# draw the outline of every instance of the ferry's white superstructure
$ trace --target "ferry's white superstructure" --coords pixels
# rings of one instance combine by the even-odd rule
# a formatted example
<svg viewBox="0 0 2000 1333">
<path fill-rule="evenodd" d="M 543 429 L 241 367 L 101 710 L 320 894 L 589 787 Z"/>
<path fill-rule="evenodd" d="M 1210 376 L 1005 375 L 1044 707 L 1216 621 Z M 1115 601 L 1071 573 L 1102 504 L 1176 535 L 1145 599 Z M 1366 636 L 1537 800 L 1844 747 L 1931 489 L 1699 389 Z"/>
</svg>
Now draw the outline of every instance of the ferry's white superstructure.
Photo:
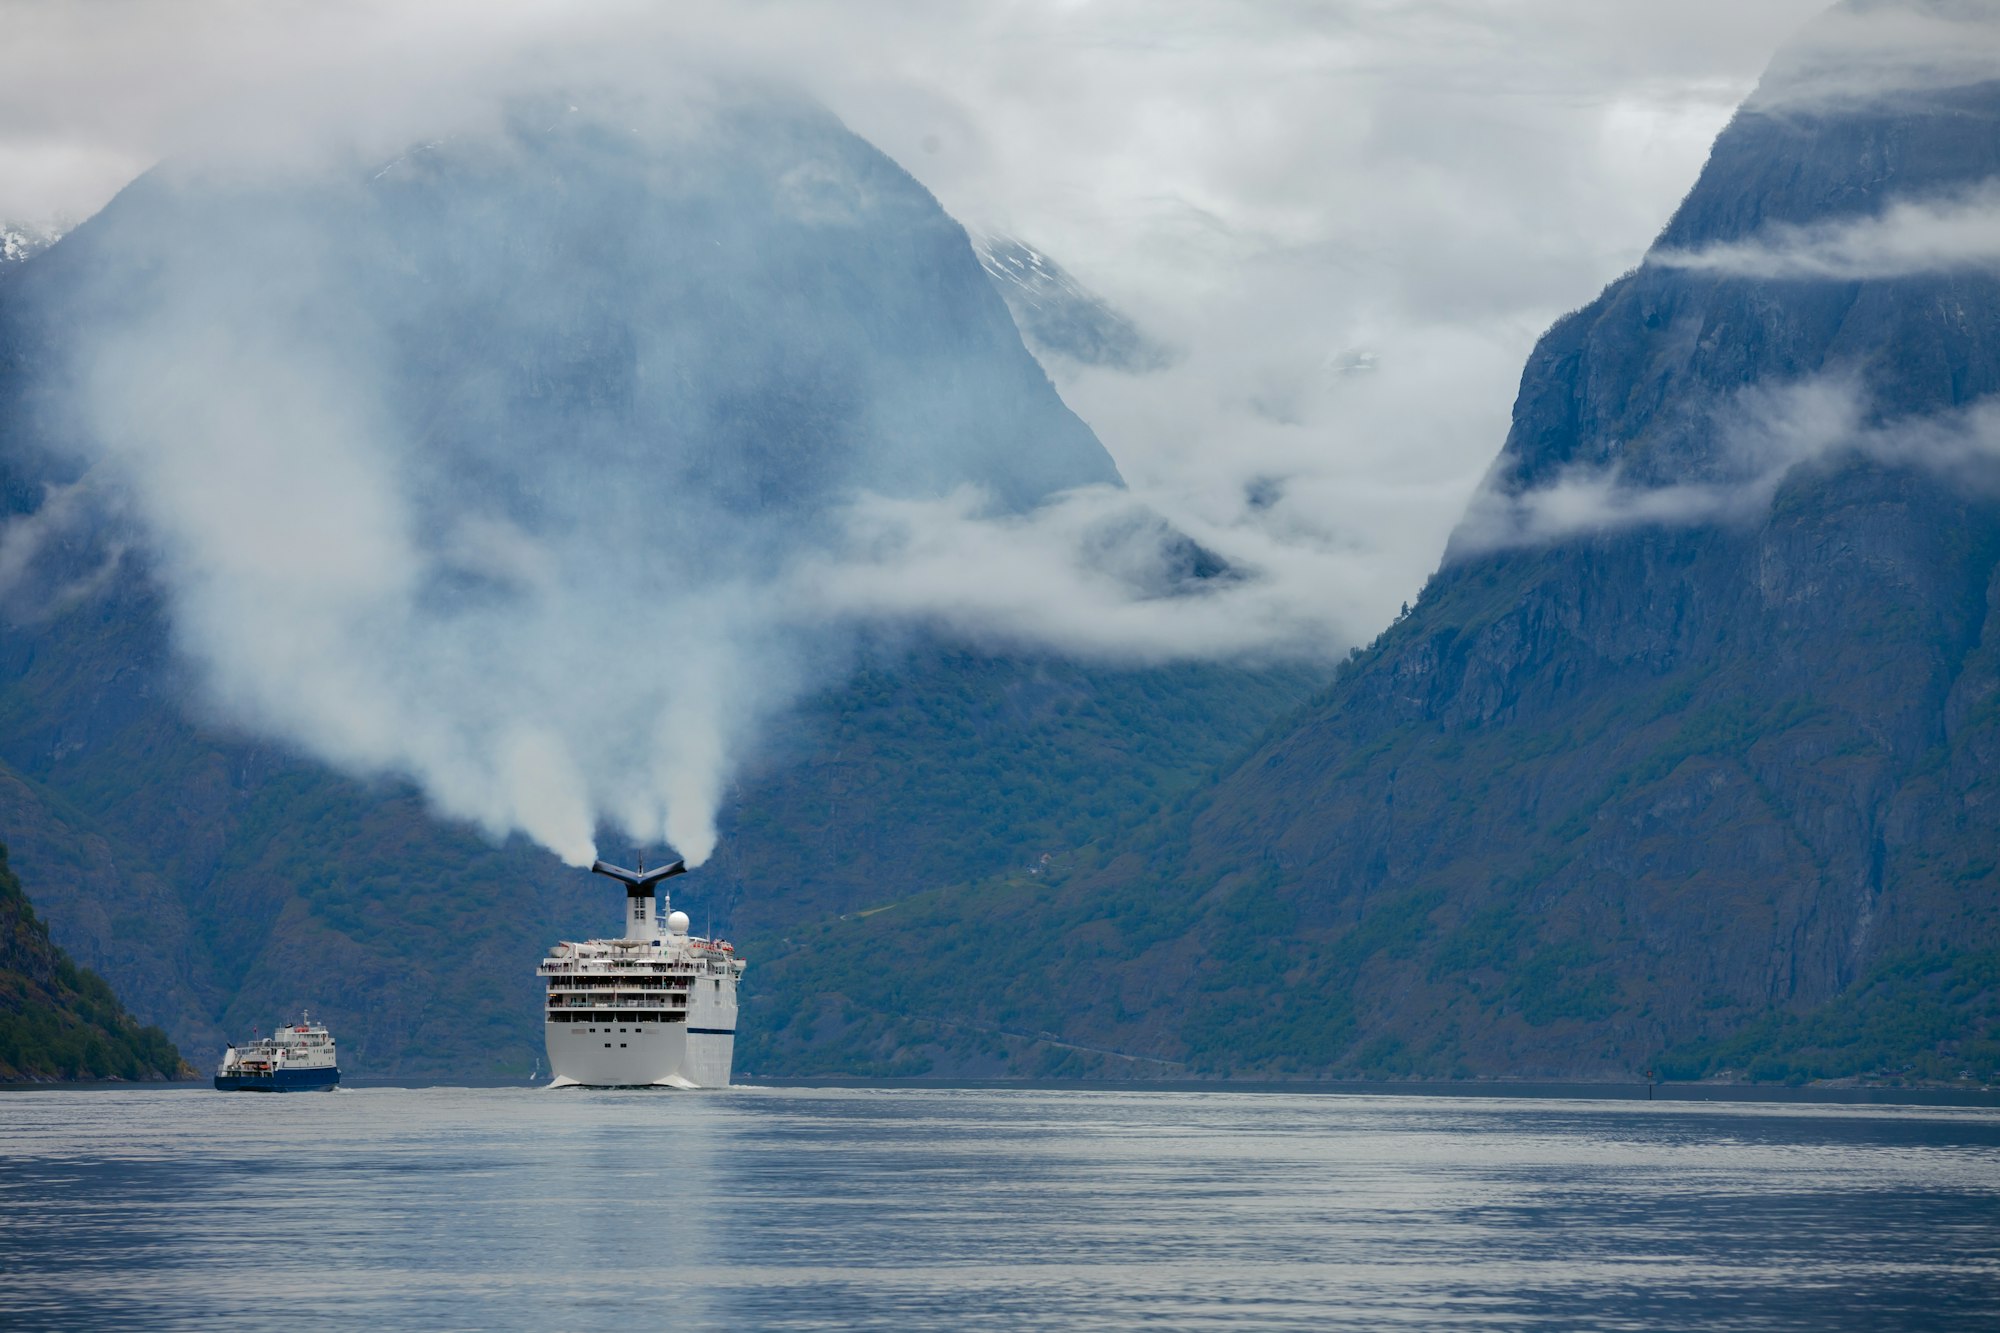
<svg viewBox="0 0 2000 1333">
<path fill-rule="evenodd" d="M 214 1076 L 216 1090 L 269 1091 L 275 1092 L 330 1089 L 338 1086 L 337 1047 L 324 1024 L 312 1022 L 309 1014 L 302 1014 L 299 1023 L 282 1027 L 267 1037 L 260 1037 L 241 1047 L 231 1044 L 225 1052 Z"/>
<path fill-rule="evenodd" d="M 730 1084 L 737 1015 L 737 989 L 745 964 L 726 941 L 690 936 L 687 914 L 671 910 L 663 894 L 655 913 L 654 885 L 684 870 L 680 862 L 653 872 L 629 872 L 599 861 L 592 869 L 627 884 L 628 900 L 624 938 L 558 943 L 537 967 L 547 986 L 545 1032 L 553 1086 L 714 1088 Z"/>
</svg>

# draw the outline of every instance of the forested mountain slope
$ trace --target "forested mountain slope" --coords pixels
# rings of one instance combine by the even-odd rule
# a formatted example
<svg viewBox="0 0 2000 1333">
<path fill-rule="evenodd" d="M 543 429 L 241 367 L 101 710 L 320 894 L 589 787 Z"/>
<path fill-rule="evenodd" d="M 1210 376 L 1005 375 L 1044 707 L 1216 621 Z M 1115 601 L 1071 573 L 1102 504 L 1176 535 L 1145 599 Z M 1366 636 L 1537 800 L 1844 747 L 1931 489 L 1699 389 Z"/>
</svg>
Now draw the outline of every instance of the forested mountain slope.
<svg viewBox="0 0 2000 1333">
<path fill-rule="evenodd" d="M 2000 1071 L 2000 432 L 2000 279 L 1987 264 L 1866 245 L 1898 208 L 1958 209 L 2000 175 L 2000 85 L 1935 83 L 1839 98 L 1798 95 L 1794 54 L 1739 113 L 1645 264 L 1547 332 L 1525 367 L 1511 431 L 1483 494 L 1415 608 L 1239 764 L 1132 838 L 1078 858 L 1051 881 L 1019 877 L 932 895 L 806 937 L 773 966 L 792 1005 L 759 1028 L 757 1059 L 774 1067 L 1167 1070 L 1315 1075 L 1629 1077 L 1654 1065 L 1685 1076 L 1729 1069 L 1776 1077 Z M 870 948 L 919 962 L 882 987 L 855 960 Z"/>
<path fill-rule="evenodd" d="M 5 848 L 0 846 L 0 1081 L 74 1079 L 160 1080 L 194 1076 L 159 1027 L 136 1024 L 100 976 L 79 968 L 51 941 L 10 866 Z"/>
</svg>

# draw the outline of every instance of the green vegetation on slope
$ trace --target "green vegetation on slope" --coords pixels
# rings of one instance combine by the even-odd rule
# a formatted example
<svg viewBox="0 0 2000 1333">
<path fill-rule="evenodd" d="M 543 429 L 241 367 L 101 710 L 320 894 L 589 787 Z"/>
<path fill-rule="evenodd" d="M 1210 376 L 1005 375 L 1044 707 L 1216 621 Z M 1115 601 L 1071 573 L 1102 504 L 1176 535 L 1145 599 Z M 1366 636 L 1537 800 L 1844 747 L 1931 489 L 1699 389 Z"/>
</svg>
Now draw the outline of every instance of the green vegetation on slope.
<svg viewBox="0 0 2000 1333">
<path fill-rule="evenodd" d="M 1984 708 L 1966 708 L 1936 752 L 1898 752 L 1874 719 L 1914 694 L 1899 677 L 1879 681 L 1824 652 L 1780 678 L 1757 660 L 1711 649 L 1636 670 L 1621 664 L 1552 697 L 1494 691 L 1490 714 L 1457 720 L 1400 715 L 1377 694 L 1385 681 L 1459 679 L 1496 645 L 1503 651 L 1573 575 L 1551 554 L 1447 584 L 1219 782 L 1197 783 L 1136 830 L 1063 850 L 1039 876 L 1013 871 L 900 898 L 884 893 L 838 918 L 749 936 L 759 964 L 742 1046 L 746 1068 L 764 1074 L 1374 1077 L 1634 1077 L 1660 1058 L 1677 1076 L 1731 1070 L 1761 1078 L 1825 1078 L 1913 1070 L 1930 1079 L 1986 1070 L 1991 998 L 1972 963 L 1895 963 L 1855 984 L 1842 979 L 1845 941 L 1812 933 L 1840 892 L 1830 861 L 1850 829 L 1842 805 L 1901 780 L 1914 801 L 1925 783 L 1962 783 L 1993 730 Z M 1975 938 L 1990 928 L 1994 859 L 1977 823 L 1883 845 L 1877 931 L 1903 940 L 1937 921 Z M 1902 610 L 1852 596 L 1841 629 L 1860 642 Z M 1897 669 L 1923 671 L 1923 647 L 1944 657 L 1952 641 L 1896 631 Z M 1983 585 L 1991 556 L 1976 544 L 1961 582 Z M 1438 644 L 1471 646 L 1455 663 Z M 1790 646 L 1767 630 L 1759 650 Z"/>
<path fill-rule="evenodd" d="M 1884 961 L 1846 992 L 1809 1013 L 1772 1015 L 1723 1040 L 1686 1046 L 1663 1056 L 1658 1068 L 1669 1077 L 1687 1079 L 1733 1074 L 1757 1081 L 1798 1083 L 1835 1079 L 1941 1082 L 1966 1080 L 2000 1084 L 2000 949 L 1956 954 L 1908 954 Z"/>
<path fill-rule="evenodd" d="M 1168 802 L 1202 783 L 1319 682 L 1318 672 L 1300 667 L 1253 669 L 1191 665 L 1143 670 L 1088 668 L 1060 662 L 931 650 L 876 663 L 805 707 L 792 722 L 794 749 L 738 793 L 722 849 L 704 879 L 726 877 L 735 905 L 728 924 L 740 933 L 826 917 L 937 888 L 1069 859 L 1078 851 L 1131 834 Z"/>
<path fill-rule="evenodd" d="M 8 861 L 5 847 L 0 845 L 0 1081 L 71 1079 L 157 1080 L 194 1076 L 161 1028 L 138 1025 L 122 1007 L 106 982 L 93 972 L 78 967 L 50 942 L 45 925 L 38 919 Z"/>
</svg>

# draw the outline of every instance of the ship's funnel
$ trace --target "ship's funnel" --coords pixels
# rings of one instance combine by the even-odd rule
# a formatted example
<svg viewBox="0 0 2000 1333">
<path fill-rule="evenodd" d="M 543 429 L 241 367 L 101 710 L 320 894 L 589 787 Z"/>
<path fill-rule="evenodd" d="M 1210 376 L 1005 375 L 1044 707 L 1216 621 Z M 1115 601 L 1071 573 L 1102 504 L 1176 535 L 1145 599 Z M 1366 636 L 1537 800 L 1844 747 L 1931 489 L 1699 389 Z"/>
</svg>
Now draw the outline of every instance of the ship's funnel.
<svg viewBox="0 0 2000 1333">
<path fill-rule="evenodd" d="M 592 872 L 618 880 L 626 885 L 628 903 L 624 939 L 631 940 L 647 938 L 653 930 L 655 887 L 660 881 L 685 872 L 685 864 L 681 860 L 652 871 L 632 871 L 598 860 L 591 865 Z"/>
</svg>

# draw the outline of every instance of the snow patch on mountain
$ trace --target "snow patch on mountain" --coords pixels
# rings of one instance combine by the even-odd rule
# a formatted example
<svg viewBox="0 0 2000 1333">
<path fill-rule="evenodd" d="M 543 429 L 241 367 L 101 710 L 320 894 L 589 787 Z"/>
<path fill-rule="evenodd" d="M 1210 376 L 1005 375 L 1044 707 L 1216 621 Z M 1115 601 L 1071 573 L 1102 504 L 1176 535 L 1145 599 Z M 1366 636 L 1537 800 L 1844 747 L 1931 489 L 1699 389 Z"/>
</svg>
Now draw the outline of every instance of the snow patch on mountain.
<svg viewBox="0 0 2000 1333">
<path fill-rule="evenodd" d="M 1025 341 L 1039 355 L 1059 357 L 1077 363 L 1144 375 L 1164 368 L 1175 359 L 1168 348 L 1142 331 L 1131 319 L 1082 285 L 1057 262 L 1027 244 L 1005 236 L 974 237 L 979 260 L 1007 305 Z"/>
<path fill-rule="evenodd" d="M 68 228 L 60 224 L 36 224 L 0 219 L 0 265 L 22 262 L 47 248 L 62 236 Z"/>
</svg>

